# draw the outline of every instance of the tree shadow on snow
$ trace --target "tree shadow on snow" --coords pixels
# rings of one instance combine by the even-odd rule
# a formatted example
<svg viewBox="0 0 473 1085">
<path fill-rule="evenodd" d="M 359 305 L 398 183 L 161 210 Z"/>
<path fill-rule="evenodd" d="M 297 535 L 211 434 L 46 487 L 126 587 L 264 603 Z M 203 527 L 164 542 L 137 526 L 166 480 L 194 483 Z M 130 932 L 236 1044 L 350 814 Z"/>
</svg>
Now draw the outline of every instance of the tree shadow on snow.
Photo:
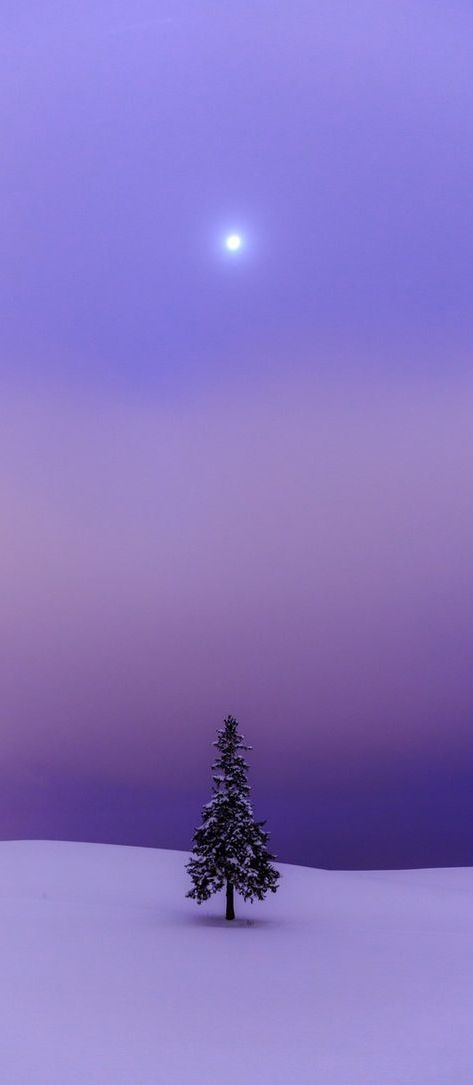
<svg viewBox="0 0 473 1085">
<path fill-rule="evenodd" d="M 207 914 L 196 914 L 182 917 L 185 925 L 197 927 L 222 928 L 233 929 L 244 929 L 248 928 L 265 929 L 282 925 L 280 920 L 263 917 L 237 917 L 231 921 L 227 921 L 224 916 Z"/>
</svg>

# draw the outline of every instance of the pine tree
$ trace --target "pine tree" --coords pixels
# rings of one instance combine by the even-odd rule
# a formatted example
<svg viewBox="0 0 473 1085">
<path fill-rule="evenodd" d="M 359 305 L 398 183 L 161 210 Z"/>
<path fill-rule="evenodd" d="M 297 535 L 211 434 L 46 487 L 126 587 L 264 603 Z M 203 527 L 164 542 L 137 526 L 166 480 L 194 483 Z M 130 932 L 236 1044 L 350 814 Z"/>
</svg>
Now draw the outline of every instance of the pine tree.
<svg viewBox="0 0 473 1085">
<path fill-rule="evenodd" d="M 195 830 L 193 838 L 193 854 L 187 865 L 193 885 L 187 895 L 201 904 L 226 885 L 226 920 L 234 920 L 234 889 L 246 900 L 263 899 L 268 891 L 276 892 L 280 875 L 270 862 L 275 858 L 267 848 L 269 833 L 264 830 L 265 821 L 255 821 L 249 796 L 251 791 L 247 781 L 248 765 L 241 752 L 251 750 L 238 731 L 238 721 L 230 714 L 224 721 L 224 727 L 217 732 L 217 739 L 213 744 L 220 752 L 212 767 L 213 775 L 212 799 L 203 807 L 201 825 Z"/>
</svg>

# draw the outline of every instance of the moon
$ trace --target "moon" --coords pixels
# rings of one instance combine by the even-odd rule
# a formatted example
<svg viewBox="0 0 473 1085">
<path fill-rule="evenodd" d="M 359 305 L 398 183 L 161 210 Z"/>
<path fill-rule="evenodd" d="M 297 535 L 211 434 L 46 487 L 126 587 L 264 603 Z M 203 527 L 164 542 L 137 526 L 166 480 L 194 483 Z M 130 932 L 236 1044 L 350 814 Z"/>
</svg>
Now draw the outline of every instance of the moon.
<svg viewBox="0 0 473 1085">
<path fill-rule="evenodd" d="M 225 246 L 228 251 L 233 252 L 237 252 L 242 246 L 242 238 L 240 234 L 236 233 L 232 233 L 227 235 L 225 239 Z"/>
</svg>

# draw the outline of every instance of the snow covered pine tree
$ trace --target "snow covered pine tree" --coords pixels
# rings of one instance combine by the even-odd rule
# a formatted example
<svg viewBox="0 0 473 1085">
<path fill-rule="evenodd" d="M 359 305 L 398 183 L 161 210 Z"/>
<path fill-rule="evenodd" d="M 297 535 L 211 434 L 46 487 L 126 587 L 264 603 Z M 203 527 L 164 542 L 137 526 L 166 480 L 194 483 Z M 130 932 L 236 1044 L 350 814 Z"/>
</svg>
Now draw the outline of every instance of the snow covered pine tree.
<svg viewBox="0 0 473 1085">
<path fill-rule="evenodd" d="M 263 899 L 268 891 L 276 892 L 280 875 L 271 862 L 275 857 L 267 849 L 268 834 L 264 829 L 265 821 L 255 821 L 250 799 L 250 788 L 247 781 L 248 765 L 240 751 L 251 750 L 238 732 L 238 721 L 230 714 L 224 721 L 223 729 L 217 731 L 217 740 L 213 744 L 220 753 L 213 765 L 213 779 L 212 798 L 203 808 L 201 825 L 195 830 L 193 838 L 194 849 L 187 866 L 193 885 L 187 895 L 201 904 L 226 885 L 226 920 L 234 920 L 234 889 L 246 900 Z"/>
</svg>

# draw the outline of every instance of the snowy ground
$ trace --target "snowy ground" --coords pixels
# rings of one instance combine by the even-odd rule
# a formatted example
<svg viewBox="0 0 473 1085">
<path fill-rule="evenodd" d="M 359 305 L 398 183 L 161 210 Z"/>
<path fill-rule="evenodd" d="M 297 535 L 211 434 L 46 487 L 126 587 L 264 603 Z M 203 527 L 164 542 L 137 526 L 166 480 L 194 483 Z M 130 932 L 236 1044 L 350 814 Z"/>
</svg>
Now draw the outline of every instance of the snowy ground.
<svg viewBox="0 0 473 1085">
<path fill-rule="evenodd" d="M 221 919 L 223 900 L 215 898 L 202 909 L 183 898 L 187 885 L 183 853 L 88 844 L 49 842 L 0 843 L 0 1082 L 7 1085 L 253 1085 L 473 1085 L 473 869 L 373 873 L 338 873 L 284 866 L 280 891 L 262 904 L 245 905 L 236 898 L 240 919 L 232 925 Z"/>
</svg>

